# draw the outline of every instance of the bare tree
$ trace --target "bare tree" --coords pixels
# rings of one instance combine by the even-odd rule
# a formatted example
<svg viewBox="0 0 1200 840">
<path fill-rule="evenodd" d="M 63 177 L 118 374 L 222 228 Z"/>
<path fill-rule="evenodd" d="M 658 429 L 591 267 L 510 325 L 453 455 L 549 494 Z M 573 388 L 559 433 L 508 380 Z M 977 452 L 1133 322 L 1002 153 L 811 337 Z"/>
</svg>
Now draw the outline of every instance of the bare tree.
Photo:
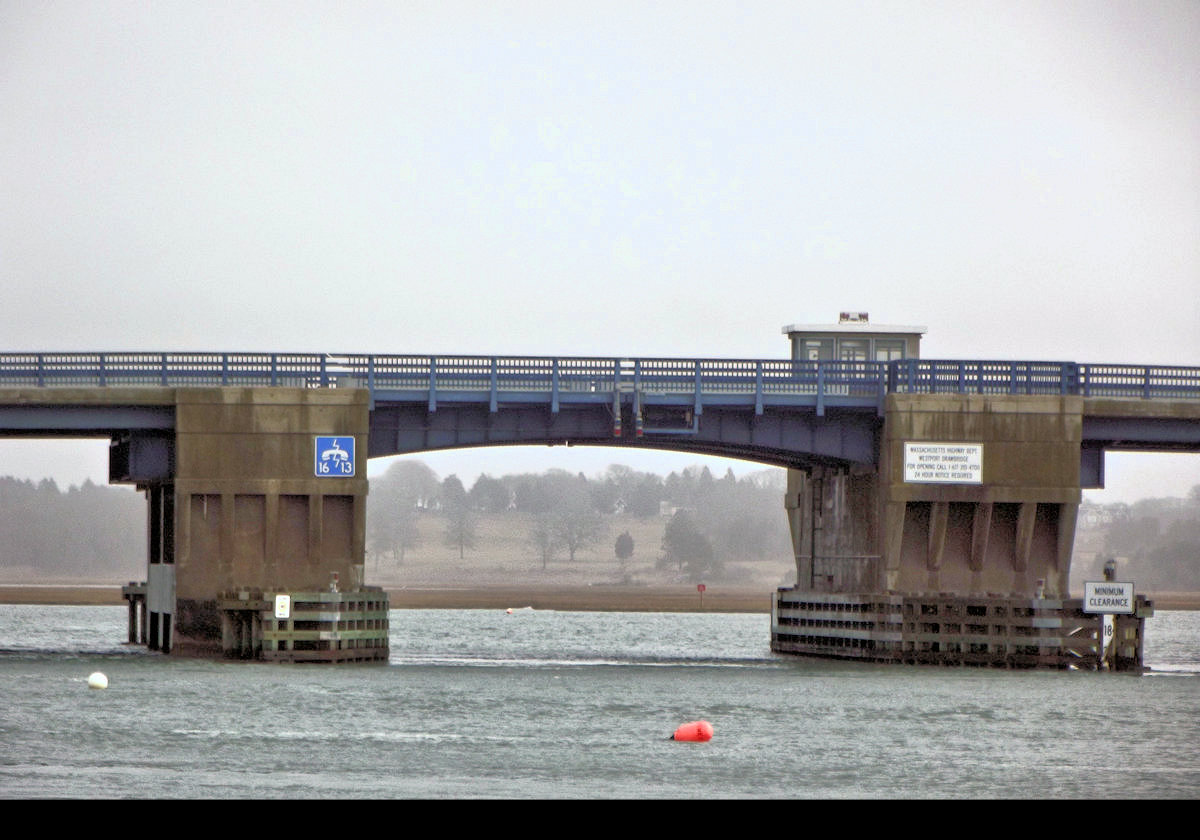
<svg viewBox="0 0 1200 840">
<path fill-rule="evenodd" d="M 475 518 L 470 506 L 467 492 L 456 475 L 450 475 L 442 482 L 442 505 L 446 523 L 445 540 L 447 545 L 458 549 L 460 559 L 464 559 L 466 548 L 474 548 L 476 543 Z"/>
<path fill-rule="evenodd" d="M 602 517 L 595 509 L 587 492 L 586 479 L 581 483 L 575 482 L 565 488 L 565 492 L 559 496 L 552 512 L 554 530 L 557 540 L 568 553 L 570 562 L 574 562 L 579 551 L 591 547 L 607 532 L 607 526 Z"/>
<path fill-rule="evenodd" d="M 403 564 L 406 552 L 420 545 L 419 518 L 420 512 L 434 504 L 438 494 L 438 482 L 436 474 L 422 461 L 406 460 L 396 462 L 380 477 L 372 481 L 371 492 L 368 497 L 368 516 L 367 535 L 377 566 L 382 555 L 389 554 L 396 563 Z"/>
<path fill-rule="evenodd" d="M 542 561 L 542 570 L 546 570 L 549 563 L 557 552 L 559 546 L 552 515 L 545 513 L 535 514 L 529 537 L 529 543 L 535 550 Z"/>
</svg>

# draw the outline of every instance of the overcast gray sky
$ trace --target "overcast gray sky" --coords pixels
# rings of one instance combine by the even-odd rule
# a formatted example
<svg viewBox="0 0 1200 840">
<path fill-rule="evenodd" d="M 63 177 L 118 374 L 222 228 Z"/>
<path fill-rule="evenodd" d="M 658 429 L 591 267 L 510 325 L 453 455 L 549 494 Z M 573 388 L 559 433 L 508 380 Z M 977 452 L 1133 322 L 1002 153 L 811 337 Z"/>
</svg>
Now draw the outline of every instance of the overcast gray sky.
<svg viewBox="0 0 1200 840">
<path fill-rule="evenodd" d="M 782 358 L 788 353 L 783 324 L 833 322 L 840 310 L 869 311 L 873 322 L 927 325 L 923 356 L 1200 365 L 1200 3 L 1195 0 L 972 0 L 968 2 L 454 2 L 115 2 L 0 0 L 0 350 L 209 350 Z M 564 468 L 594 473 L 613 460 L 664 473 L 698 458 L 544 447 L 421 455 L 441 476 Z M 0 442 L 0 473 L 76 482 L 106 476 L 104 444 L 44 444 Z M 1109 501 L 1185 493 L 1200 480 L 1200 456 L 1109 456 Z"/>
</svg>

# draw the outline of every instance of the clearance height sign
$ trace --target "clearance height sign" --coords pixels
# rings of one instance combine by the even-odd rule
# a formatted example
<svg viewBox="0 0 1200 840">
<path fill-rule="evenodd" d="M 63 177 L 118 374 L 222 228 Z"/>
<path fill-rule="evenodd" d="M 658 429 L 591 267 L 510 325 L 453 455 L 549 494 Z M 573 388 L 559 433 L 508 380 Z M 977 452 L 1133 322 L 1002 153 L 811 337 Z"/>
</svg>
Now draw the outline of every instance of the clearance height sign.
<svg viewBox="0 0 1200 840">
<path fill-rule="evenodd" d="M 904 442 L 904 479 L 906 483 L 982 484 L 983 443 L 958 443 Z"/>
<path fill-rule="evenodd" d="M 1112 614 L 1132 614 L 1134 610 L 1134 584 L 1130 582 L 1095 582 L 1085 581 L 1085 587 L 1083 611 L 1087 613 Z"/>
</svg>

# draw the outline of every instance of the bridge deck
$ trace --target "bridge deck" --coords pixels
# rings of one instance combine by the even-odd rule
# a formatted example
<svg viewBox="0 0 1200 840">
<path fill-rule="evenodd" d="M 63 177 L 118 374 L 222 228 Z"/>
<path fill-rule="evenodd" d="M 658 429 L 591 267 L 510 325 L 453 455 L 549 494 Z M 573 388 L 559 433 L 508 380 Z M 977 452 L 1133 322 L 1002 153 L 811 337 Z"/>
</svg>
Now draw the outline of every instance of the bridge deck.
<svg viewBox="0 0 1200 840">
<path fill-rule="evenodd" d="M 1084 445 L 1094 447 L 1200 452 L 1200 368 L 1063 362 L 905 359 L 891 362 L 811 362 L 792 360 L 245 353 L 0 353 L 0 433 L 11 436 L 173 429 L 173 389 L 218 386 L 324 389 L 365 388 L 370 392 L 372 415 L 371 455 L 500 443 L 634 443 L 790 464 L 796 451 L 842 460 L 861 460 L 873 446 L 873 435 L 888 394 L 1054 395 L 1084 397 Z"/>
<path fill-rule="evenodd" d="M 779 403 L 848 400 L 881 402 L 885 393 L 1048 394 L 1149 399 L 1200 399 L 1200 367 L 1064 363 L 1060 362 L 908 359 L 886 362 L 657 358 L 632 359 L 616 358 L 246 353 L 1 353 L 0 387 L 229 386 L 366 387 L 374 393 L 405 395 L 422 394 L 431 405 L 464 394 L 487 394 L 490 400 L 595 401 L 612 392 L 639 392 L 651 398 L 676 400 L 686 395 L 699 405 L 716 400 L 742 404 L 748 400 Z"/>
</svg>

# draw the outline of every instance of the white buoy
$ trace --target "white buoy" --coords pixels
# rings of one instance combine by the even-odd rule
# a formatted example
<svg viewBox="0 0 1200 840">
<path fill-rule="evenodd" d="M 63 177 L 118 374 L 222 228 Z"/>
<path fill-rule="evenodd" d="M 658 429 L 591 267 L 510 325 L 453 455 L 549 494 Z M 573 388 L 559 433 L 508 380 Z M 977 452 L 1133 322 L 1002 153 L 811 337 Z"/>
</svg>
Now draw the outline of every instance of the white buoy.
<svg viewBox="0 0 1200 840">
<path fill-rule="evenodd" d="M 106 689 L 108 686 L 108 680 L 105 674 L 101 672 L 93 672 L 88 678 L 88 687 L 95 689 Z"/>
</svg>

